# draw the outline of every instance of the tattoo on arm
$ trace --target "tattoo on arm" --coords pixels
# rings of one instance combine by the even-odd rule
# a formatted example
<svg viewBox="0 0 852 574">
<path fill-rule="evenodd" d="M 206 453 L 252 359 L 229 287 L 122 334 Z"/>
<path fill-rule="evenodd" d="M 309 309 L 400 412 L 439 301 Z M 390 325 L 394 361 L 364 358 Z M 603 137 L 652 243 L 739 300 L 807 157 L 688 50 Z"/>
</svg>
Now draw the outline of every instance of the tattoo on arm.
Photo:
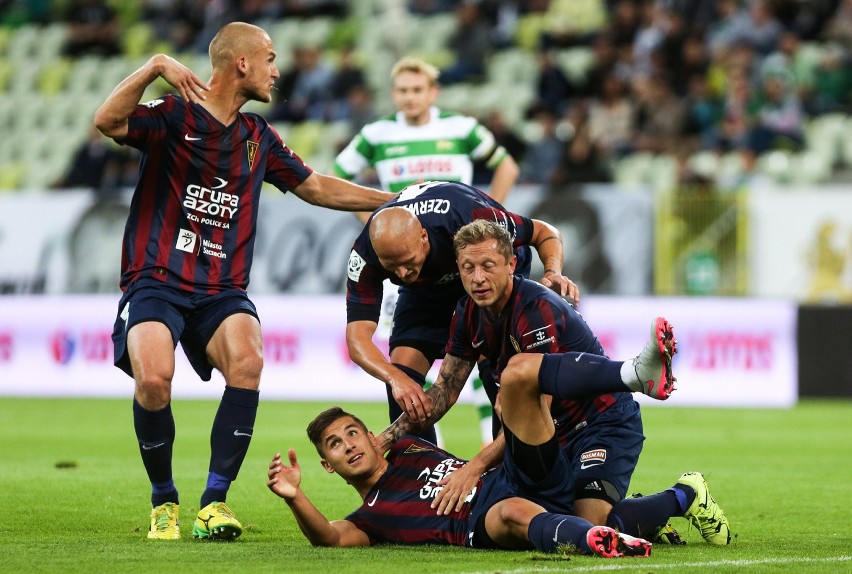
<svg viewBox="0 0 852 574">
<path fill-rule="evenodd" d="M 468 378 L 476 361 L 462 359 L 448 354 L 444 361 L 437 381 L 425 393 L 431 397 L 433 406 L 431 417 L 423 424 L 413 422 L 405 412 L 378 436 L 380 440 L 387 448 L 404 435 L 419 432 L 423 427 L 436 422 L 443 416 L 456 401 Z"/>
<path fill-rule="evenodd" d="M 545 238 L 538 243 L 538 247 L 539 247 L 544 243 L 549 240 L 558 240 L 562 239 L 560 237 L 555 235 L 551 235 L 551 236 Z"/>
</svg>

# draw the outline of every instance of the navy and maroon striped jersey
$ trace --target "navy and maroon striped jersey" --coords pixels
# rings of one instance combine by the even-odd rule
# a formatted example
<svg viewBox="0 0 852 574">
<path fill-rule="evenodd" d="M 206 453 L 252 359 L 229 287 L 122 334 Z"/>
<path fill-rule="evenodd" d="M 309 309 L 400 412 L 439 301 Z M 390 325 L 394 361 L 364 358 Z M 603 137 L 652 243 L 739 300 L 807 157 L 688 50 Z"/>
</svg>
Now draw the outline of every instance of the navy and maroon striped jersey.
<svg viewBox="0 0 852 574">
<path fill-rule="evenodd" d="M 363 504 L 345 518 L 368 535 L 372 544 L 384 543 L 469 545 L 470 531 L 474 528 L 470 521 L 470 513 L 475 502 L 474 495 L 481 490 L 481 481 L 459 512 L 454 511 L 447 515 L 440 515 L 430 506 L 441 487 L 436 486 L 440 480 L 464 465 L 466 461 L 459 459 L 425 440 L 411 436 L 404 436 L 393 445 L 387 457 L 388 469 L 368 493 Z"/>
<path fill-rule="evenodd" d="M 469 360 L 477 360 L 481 354 L 490 359 L 493 370 L 494 381 L 483 381 L 483 385 L 499 386 L 499 377 L 511 357 L 519 353 L 543 353 L 582 352 L 599 355 L 605 355 L 601 344 L 581 315 L 572 306 L 551 290 L 536 282 L 519 276 L 514 276 L 512 295 L 500 315 L 494 319 L 487 310 L 478 307 L 469 296 L 459 302 L 450 327 L 451 338 L 446 347 L 446 353 Z M 576 426 L 613 406 L 619 400 L 633 400 L 630 393 L 603 394 L 581 400 L 552 400 L 551 413 L 557 425 L 557 432 L 563 440 L 574 431 Z"/>
<path fill-rule="evenodd" d="M 312 172 L 297 155 L 285 146 L 280 137 L 264 118 L 252 113 L 239 113 L 231 126 L 224 126 L 201 106 L 187 102 L 175 95 L 166 95 L 159 99 L 138 105 L 129 119 L 129 132 L 121 142 L 141 150 L 140 176 L 133 197 L 123 243 L 121 286 L 123 290 L 138 278 L 153 277 L 187 291 L 211 294 L 227 289 L 247 289 L 252 260 L 259 200 L 263 181 L 269 182 L 285 192 L 301 184 Z"/>
<path fill-rule="evenodd" d="M 530 219 L 508 211 L 489 196 L 473 187 L 458 182 L 427 182 L 409 186 L 377 211 L 396 206 L 404 207 L 414 213 L 428 234 L 430 251 L 417 280 L 412 284 L 403 286 L 401 290 L 421 291 L 436 295 L 457 293 L 453 301 L 465 295 L 459 276 L 453 245 L 454 234 L 463 226 L 477 219 L 487 219 L 499 223 L 510 232 L 519 257 L 519 265 L 529 259 L 529 245 L 532 238 L 533 225 Z M 369 221 L 353 244 L 348 264 L 347 297 L 347 321 L 369 320 L 379 322 L 383 290 L 382 282 L 386 279 L 397 285 L 402 284 L 397 276 L 382 267 L 369 239 Z"/>
</svg>

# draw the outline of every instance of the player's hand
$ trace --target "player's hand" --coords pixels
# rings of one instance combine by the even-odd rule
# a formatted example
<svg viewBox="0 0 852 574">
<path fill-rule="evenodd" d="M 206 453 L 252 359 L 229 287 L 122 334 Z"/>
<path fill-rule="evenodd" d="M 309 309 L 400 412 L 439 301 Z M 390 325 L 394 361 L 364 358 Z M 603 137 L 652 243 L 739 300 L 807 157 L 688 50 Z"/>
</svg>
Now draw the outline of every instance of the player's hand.
<svg viewBox="0 0 852 574">
<path fill-rule="evenodd" d="M 559 274 L 551 273 L 544 276 L 540 281 L 541 284 L 551 289 L 576 307 L 579 303 L 580 294 L 578 286 L 566 276 Z"/>
<path fill-rule="evenodd" d="M 433 509 L 437 509 L 437 513 L 446 515 L 461 510 L 466 498 L 477 484 L 482 473 L 478 468 L 469 463 L 439 480 L 438 485 L 443 487 L 437 494 L 431 505 Z"/>
<path fill-rule="evenodd" d="M 301 479 L 301 471 L 298 464 L 295 451 L 292 448 L 288 450 L 289 466 L 282 463 L 280 451 L 274 456 L 269 465 L 267 486 L 274 493 L 284 499 L 291 500 L 297 496 Z"/>
<path fill-rule="evenodd" d="M 412 421 L 419 422 L 424 422 L 431 416 L 432 408 L 432 403 L 431 399 L 416 382 L 404 375 L 399 378 L 393 380 L 389 383 L 391 387 L 393 396 L 399 406 L 408 416 Z"/>
<path fill-rule="evenodd" d="M 176 88 L 183 99 L 195 103 L 206 100 L 206 92 L 210 90 L 209 86 L 205 83 L 194 73 L 190 69 L 171 57 L 164 55 L 159 55 L 154 57 L 156 58 L 160 75 L 171 85 Z"/>
</svg>

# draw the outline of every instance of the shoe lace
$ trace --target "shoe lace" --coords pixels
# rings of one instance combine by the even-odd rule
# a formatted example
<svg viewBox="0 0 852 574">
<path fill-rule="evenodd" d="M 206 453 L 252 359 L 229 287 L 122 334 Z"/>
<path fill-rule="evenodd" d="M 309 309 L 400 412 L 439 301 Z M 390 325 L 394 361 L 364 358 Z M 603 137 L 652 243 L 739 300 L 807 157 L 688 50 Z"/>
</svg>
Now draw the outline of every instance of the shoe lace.
<svg viewBox="0 0 852 574">
<path fill-rule="evenodd" d="M 716 534 L 719 527 L 720 519 L 720 509 L 712 497 L 708 494 L 704 502 L 700 503 L 694 518 L 695 525 L 699 530 L 702 536 L 706 536 Z"/>
<path fill-rule="evenodd" d="M 164 508 L 155 516 L 155 522 L 154 526 L 157 532 L 161 532 L 168 531 L 171 527 L 171 522 L 172 516 L 168 509 Z"/>
<path fill-rule="evenodd" d="M 214 509 L 224 516 L 232 519 L 236 517 L 229 507 L 224 502 L 218 502 L 213 504 Z"/>
</svg>

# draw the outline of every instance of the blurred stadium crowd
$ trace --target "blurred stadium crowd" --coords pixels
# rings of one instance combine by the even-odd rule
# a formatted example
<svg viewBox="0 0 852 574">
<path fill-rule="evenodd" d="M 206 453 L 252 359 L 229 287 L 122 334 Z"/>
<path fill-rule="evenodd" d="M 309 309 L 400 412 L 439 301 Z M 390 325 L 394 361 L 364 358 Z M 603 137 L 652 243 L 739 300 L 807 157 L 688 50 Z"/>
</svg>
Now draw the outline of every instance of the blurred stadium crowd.
<svg viewBox="0 0 852 574">
<path fill-rule="evenodd" d="M 758 179 L 809 184 L 852 180 L 852 0 L 354 0 L 0 0 L 0 190 L 84 187 L 112 189 L 134 183 L 136 158 L 91 130 L 91 116 L 112 88 L 151 54 L 162 51 L 173 55 L 207 79 L 206 46 L 224 22 L 243 19 L 266 28 L 277 47 L 282 76 L 276 103 L 245 108 L 266 115 L 279 129 L 286 142 L 315 168 L 329 173 L 335 153 L 368 121 L 393 111 L 389 98 L 391 65 L 402 55 L 420 56 L 442 69 L 440 107 L 477 116 L 522 165 L 521 181 L 561 191 L 586 182 L 613 182 L 625 186 L 669 187 L 679 182 L 706 182 L 733 187 Z"/>
</svg>

